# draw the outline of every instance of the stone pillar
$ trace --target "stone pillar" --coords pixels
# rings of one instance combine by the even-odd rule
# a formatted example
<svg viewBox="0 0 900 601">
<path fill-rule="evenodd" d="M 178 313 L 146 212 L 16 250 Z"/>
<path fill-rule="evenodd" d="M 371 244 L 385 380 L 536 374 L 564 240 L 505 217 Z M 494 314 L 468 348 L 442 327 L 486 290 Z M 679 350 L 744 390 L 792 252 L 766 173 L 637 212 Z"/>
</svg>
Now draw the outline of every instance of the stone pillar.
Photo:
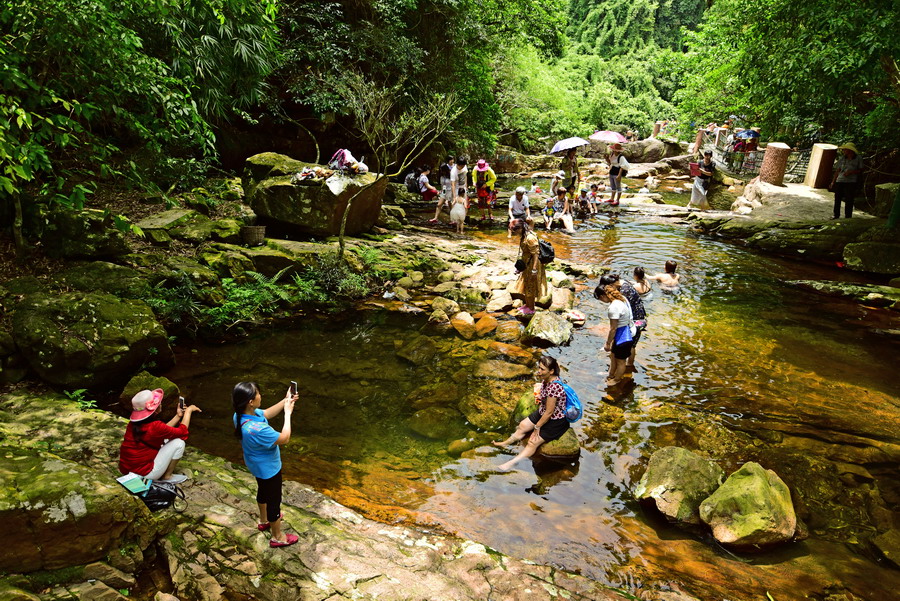
<svg viewBox="0 0 900 601">
<path fill-rule="evenodd" d="M 803 184 L 812 188 L 827 188 L 830 183 L 832 175 L 832 170 L 837 151 L 837 146 L 830 144 L 818 143 L 813 145 L 807 170 Z"/>
<path fill-rule="evenodd" d="M 661 129 L 662 123 L 662 121 L 656 121 L 654 125 L 652 133 L 650 137 L 652 138 L 656 138 L 659 133 Z"/>
<path fill-rule="evenodd" d="M 791 152 L 791 148 L 783 143 L 775 142 L 767 145 L 762 165 L 761 164 L 759 175 L 761 181 L 779 186 L 783 185 L 783 181 L 789 156 Z"/>
<path fill-rule="evenodd" d="M 694 143 L 689 148 L 689 154 L 694 154 L 699 152 L 702 146 L 705 130 L 700 128 L 697 132 Z"/>
</svg>

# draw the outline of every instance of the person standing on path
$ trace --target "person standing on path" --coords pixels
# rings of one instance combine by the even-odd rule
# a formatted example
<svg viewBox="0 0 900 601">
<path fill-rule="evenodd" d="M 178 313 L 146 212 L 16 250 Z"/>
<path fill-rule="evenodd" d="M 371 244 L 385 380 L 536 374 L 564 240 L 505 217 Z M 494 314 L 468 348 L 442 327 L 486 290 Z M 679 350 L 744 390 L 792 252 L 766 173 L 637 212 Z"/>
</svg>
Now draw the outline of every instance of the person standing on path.
<svg viewBox="0 0 900 601">
<path fill-rule="evenodd" d="M 830 188 L 834 194 L 834 207 L 832 219 L 840 219 L 841 204 L 843 203 L 845 218 L 852 218 L 855 196 L 858 189 L 858 184 L 863 168 L 862 160 L 857 149 L 853 143 L 847 143 L 837 147 L 842 154 L 838 158 Z"/>
<path fill-rule="evenodd" d="M 695 178 L 691 192 L 691 199 L 687 206 L 688 209 L 695 208 L 702 210 L 709 210 L 710 206 L 707 199 L 707 196 L 713 173 L 716 169 L 712 159 L 713 154 L 711 150 L 705 150 L 703 159 L 699 164 L 699 173 Z"/>
<path fill-rule="evenodd" d="M 463 189 L 463 194 L 467 196 L 467 180 L 468 176 L 467 159 L 462 156 L 458 156 L 453 167 L 451 169 L 450 179 L 451 183 L 451 194 L 453 199 L 457 198 L 459 189 Z"/>
<path fill-rule="evenodd" d="M 234 387 L 232 397 L 234 413 L 233 420 L 236 436 L 241 442 L 245 464 L 258 483 L 257 499 L 260 520 L 256 527 L 260 531 L 271 530 L 270 547 L 276 548 L 296 544 L 300 538 L 296 535 L 282 532 L 282 465 L 279 446 L 287 443 L 291 436 L 291 418 L 298 395 L 289 389 L 282 400 L 265 410 L 260 409 L 261 403 L 260 389 L 255 382 L 240 382 Z M 268 420 L 278 415 L 284 410 L 284 423 L 281 433 L 277 432 L 269 425 Z"/>
<path fill-rule="evenodd" d="M 535 311 L 535 305 L 536 299 L 546 296 L 548 290 L 544 266 L 539 259 L 539 240 L 533 229 L 533 221 L 530 217 L 525 220 L 516 220 L 511 224 L 510 229 L 514 234 L 520 234 L 520 252 L 524 267 L 515 285 L 511 295 L 523 299 L 525 305 L 519 309 L 521 314 L 528 315 L 533 315 Z"/>
<path fill-rule="evenodd" d="M 607 158 L 610 166 L 609 177 L 611 192 L 611 196 L 609 202 L 612 206 L 619 206 L 620 200 L 623 189 L 622 184 L 622 178 L 627 172 L 630 165 L 622 154 L 623 146 L 619 143 L 614 143 L 609 146 L 609 153 Z"/>
<path fill-rule="evenodd" d="M 497 177 L 493 170 L 484 159 L 478 159 L 473 178 L 478 200 L 478 205 L 482 212 L 481 222 L 487 219 L 493 221 L 492 209 L 495 198 L 495 192 L 494 188 Z"/>
<path fill-rule="evenodd" d="M 465 222 L 467 211 L 469 207 L 469 199 L 467 198 L 465 188 L 461 187 L 457 189 L 457 195 L 452 205 L 450 212 L 450 222 L 456 225 L 457 233 L 461 235 L 464 233 Z"/>
<path fill-rule="evenodd" d="M 542 444 L 561 438 L 570 427 L 565 415 L 566 393 L 559 380 L 560 368 L 556 359 L 545 355 L 539 359 L 535 374 L 540 383 L 540 387 L 536 392 L 536 401 L 538 405 L 535 411 L 519 423 L 515 432 L 505 440 L 492 442 L 494 446 L 503 447 L 522 440 L 531 432 L 525 447 L 516 457 L 498 466 L 499 470 L 507 471 L 520 461 L 532 456 Z"/>
</svg>

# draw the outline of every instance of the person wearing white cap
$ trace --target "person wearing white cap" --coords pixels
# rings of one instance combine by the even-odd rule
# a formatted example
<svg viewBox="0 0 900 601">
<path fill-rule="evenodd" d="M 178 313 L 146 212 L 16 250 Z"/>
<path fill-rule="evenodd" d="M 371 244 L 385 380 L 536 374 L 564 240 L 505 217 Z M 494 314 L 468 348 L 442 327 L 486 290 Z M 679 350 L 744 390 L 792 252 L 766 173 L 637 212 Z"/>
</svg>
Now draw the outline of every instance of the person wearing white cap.
<svg viewBox="0 0 900 601">
<path fill-rule="evenodd" d="M 184 408 L 179 405 L 175 416 L 167 424 L 159 418 L 164 393 L 162 389 L 139 391 L 132 399 L 132 412 L 120 449 L 119 469 L 122 474 L 135 473 L 150 480 L 175 483 L 180 483 L 188 478 L 182 474 L 174 474 L 175 469 L 184 452 L 192 413 L 201 411 L 195 404 Z"/>
<path fill-rule="evenodd" d="M 832 219 L 840 219 L 841 204 L 843 203 L 845 218 L 851 218 L 854 206 L 854 201 L 858 185 L 859 177 L 863 170 L 863 163 L 858 151 L 853 143 L 846 143 L 838 147 L 841 154 L 838 158 L 830 188 L 834 194 L 834 206 Z"/>
<path fill-rule="evenodd" d="M 510 222 L 516 219 L 523 220 L 530 216 L 530 206 L 525 187 L 519 186 L 515 191 L 514 195 L 510 199 L 508 211 Z"/>
</svg>

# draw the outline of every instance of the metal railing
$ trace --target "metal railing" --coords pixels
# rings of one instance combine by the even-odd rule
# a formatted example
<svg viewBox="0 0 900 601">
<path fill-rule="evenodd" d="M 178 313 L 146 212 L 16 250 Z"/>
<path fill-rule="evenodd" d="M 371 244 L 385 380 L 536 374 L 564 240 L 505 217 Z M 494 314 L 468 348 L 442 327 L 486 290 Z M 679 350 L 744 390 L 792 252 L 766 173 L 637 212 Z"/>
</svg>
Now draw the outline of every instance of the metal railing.
<svg viewBox="0 0 900 601">
<path fill-rule="evenodd" d="M 736 152 L 727 149 L 726 145 L 715 146 L 711 144 L 705 148 L 713 151 L 713 158 L 716 166 L 729 173 L 736 175 L 757 175 L 764 159 L 766 148 L 759 148 L 749 151 Z M 811 149 L 791 151 L 787 162 L 786 175 L 801 177 L 805 175 L 810 159 Z"/>
</svg>

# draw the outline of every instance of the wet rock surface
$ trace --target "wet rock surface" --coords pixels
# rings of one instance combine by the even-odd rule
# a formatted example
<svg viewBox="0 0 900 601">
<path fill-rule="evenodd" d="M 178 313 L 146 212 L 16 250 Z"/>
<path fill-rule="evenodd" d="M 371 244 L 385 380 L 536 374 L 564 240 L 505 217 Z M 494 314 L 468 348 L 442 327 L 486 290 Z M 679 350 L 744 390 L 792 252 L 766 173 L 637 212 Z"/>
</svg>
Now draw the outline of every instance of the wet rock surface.
<svg viewBox="0 0 900 601">
<path fill-rule="evenodd" d="M 653 453 L 642 477 L 635 490 L 635 496 L 638 500 L 651 501 L 660 512 L 671 520 L 695 524 L 701 524 L 699 509 L 701 502 L 716 490 L 724 478 L 724 472 L 717 464 L 686 449 L 676 447 L 665 447 Z"/>
</svg>

